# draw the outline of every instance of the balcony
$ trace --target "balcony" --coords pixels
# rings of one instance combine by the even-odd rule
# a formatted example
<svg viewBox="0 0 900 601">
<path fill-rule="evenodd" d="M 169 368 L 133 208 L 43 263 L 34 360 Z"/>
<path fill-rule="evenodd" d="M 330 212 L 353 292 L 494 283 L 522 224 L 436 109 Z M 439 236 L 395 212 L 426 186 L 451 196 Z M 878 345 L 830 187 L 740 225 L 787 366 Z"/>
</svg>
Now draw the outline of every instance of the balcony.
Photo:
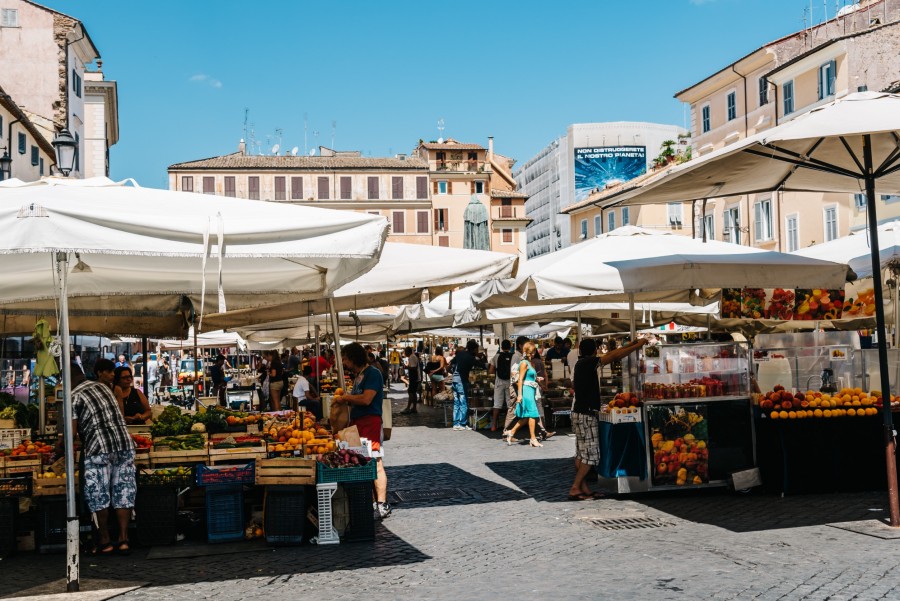
<svg viewBox="0 0 900 601">
<path fill-rule="evenodd" d="M 530 217 L 528 217 L 524 206 L 496 206 L 491 208 L 491 221 L 517 221 L 530 222 L 534 220 Z"/>
<path fill-rule="evenodd" d="M 486 169 L 486 162 L 482 161 L 468 160 L 446 160 L 442 161 L 432 161 L 431 164 L 433 170 L 441 172 L 484 172 Z"/>
</svg>

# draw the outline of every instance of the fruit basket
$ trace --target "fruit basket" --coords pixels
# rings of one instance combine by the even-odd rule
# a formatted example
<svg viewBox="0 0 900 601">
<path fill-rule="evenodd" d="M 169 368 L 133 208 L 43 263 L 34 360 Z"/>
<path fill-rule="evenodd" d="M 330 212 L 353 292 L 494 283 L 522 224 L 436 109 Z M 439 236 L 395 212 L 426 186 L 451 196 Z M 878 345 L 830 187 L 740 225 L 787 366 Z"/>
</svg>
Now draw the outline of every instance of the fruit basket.
<svg viewBox="0 0 900 601">
<path fill-rule="evenodd" d="M 222 485 L 232 485 L 253 484 L 255 481 L 255 463 L 251 462 L 243 466 L 213 466 L 197 465 L 196 470 L 196 484 L 199 486 Z"/>
<path fill-rule="evenodd" d="M 141 469 L 137 474 L 137 482 L 140 487 L 163 487 L 186 488 L 192 486 L 195 481 L 194 468 L 181 466 L 179 467 L 173 467 L 149 469 Z"/>
</svg>

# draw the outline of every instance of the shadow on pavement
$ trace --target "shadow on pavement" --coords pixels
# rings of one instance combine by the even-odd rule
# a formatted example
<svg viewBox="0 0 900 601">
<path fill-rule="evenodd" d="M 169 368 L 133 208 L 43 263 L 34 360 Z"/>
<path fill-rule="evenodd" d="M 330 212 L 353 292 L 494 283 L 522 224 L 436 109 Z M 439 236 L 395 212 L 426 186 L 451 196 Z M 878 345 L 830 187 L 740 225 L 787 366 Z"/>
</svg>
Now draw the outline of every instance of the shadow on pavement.
<svg viewBox="0 0 900 601">
<path fill-rule="evenodd" d="M 105 557 L 100 559 L 81 557 L 81 578 L 95 581 L 102 580 L 108 588 L 123 586 L 137 579 L 147 583 L 149 587 L 270 577 L 281 580 L 290 576 L 300 579 L 306 574 L 344 570 L 355 570 L 417 564 L 431 558 L 392 533 L 386 526 L 379 523 L 376 527 L 376 538 L 374 542 L 343 543 L 339 545 L 286 547 L 245 554 L 238 553 L 213 557 L 158 559 L 148 562 L 146 558 L 150 548 L 136 548 L 129 557 Z M 2 577 L 0 581 L 0 598 L 20 596 L 24 591 L 39 589 L 44 594 L 56 592 L 64 594 L 65 556 L 60 554 L 48 555 L 21 553 L 2 561 Z M 57 582 L 61 590 L 51 590 Z"/>
<path fill-rule="evenodd" d="M 534 459 L 500 462 L 489 462 L 484 465 L 500 476 L 512 482 L 528 495 L 538 501 L 545 502 L 566 502 L 568 491 L 574 476 L 574 464 L 571 457 L 564 458 Z"/>
<path fill-rule="evenodd" d="M 622 498 L 629 499 L 656 510 L 687 521 L 712 525 L 735 532 L 748 532 L 824 525 L 831 523 L 877 519 L 888 516 L 886 492 L 842 493 L 784 496 L 753 491 L 745 494 L 731 492 L 724 489 L 706 489 L 649 493 Z"/>
<path fill-rule="evenodd" d="M 394 498 L 391 502 L 397 502 L 396 495 L 398 491 L 417 491 L 426 492 L 438 489 L 459 489 L 466 493 L 450 497 L 424 501 L 402 502 L 402 508 L 411 508 L 425 506 L 463 505 L 518 500 L 524 499 L 527 495 L 501 484 L 476 476 L 449 463 L 386 466 L 389 483 L 389 488 Z"/>
</svg>

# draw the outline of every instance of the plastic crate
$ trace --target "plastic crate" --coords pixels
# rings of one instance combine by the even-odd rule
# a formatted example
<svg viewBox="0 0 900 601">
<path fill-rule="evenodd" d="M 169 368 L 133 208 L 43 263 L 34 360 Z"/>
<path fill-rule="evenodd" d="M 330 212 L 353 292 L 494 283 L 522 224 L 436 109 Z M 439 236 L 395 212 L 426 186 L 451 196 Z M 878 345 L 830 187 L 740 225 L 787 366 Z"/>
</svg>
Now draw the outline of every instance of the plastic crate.
<svg viewBox="0 0 900 601">
<path fill-rule="evenodd" d="M 16 531 L 16 524 L 18 516 L 18 501 L 10 498 L 0 498 L 0 560 L 14 554 L 17 546 Z"/>
<path fill-rule="evenodd" d="M 255 462 L 251 462 L 245 465 L 241 466 L 226 465 L 222 466 L 216 466 L 196 465 L 196 484 L 200 486 L 223 485 L 232 485 L 255 484 Z"/>
<path fill-rule="evenodd" d="M 194 467 L 186 468 L 172 467 L 170 468 L 148 468 L 140 469 L 137 474 L 137 483 L 140 488 L 154 487 L 177 488 L 186 488 L 194 485 L 195 481 Z"/>
<path fill-rule="evenodd" d="M 241 485 L 226 485 L 222 486 L 211 486 L 206 490 L 207 536 L 210 543 L 239 541 L 243 539 L 244 530 L 243 507 L 243 490 Z"/>
<path fill-rule="evenodd" d="M 64 551 L 67 539 L 66 522 L 66 498 L 61 496 L 38 497 L 37 502 L 36 524 L 35 533 L 37 550 L 41 553 L 56 552 Z"/>
<path fill-rule="evenodd" d="M 21 474 L 14 474 L 10 477 L 0 478 L 0 498 L 6 498 L 27 497 L 31 496 L 32 492 L 33 474 L 29 473 L 23 473 Z"/>
<path fill-rule="evenodd" d="M 266 541 L 273 545 L 300 545 L 303 541 L 303 535 L 307 520 L 307 508 L 306 489 L 302 486 L 270 486 L 266 488 L 264 508 L 264 529 Z"/>
<path fill-rule="evenodd" d="M 142 545 L 148 546 L 159 545 L 168 545 L 176 542 L 177 532 L 178 496 L 175 486 L 158 485 L 139 488 L 135 502 L 135 511 L 138 542 Z"/>
<path fill-rule="evenodd" d="M 317 482 L 323 483 L 330 482 L 362 482 L 375 480 L 377 473 L 377 463 L 375 459 L 371 459 L 365 466 L 336 468 L 330 468 L 322 464 L 317 462 L 316 466 L 317 472 Z"/>
<path fill-rule="evenodd" d="M 345 489 L 349 503 L 349 524 L 344 536 L 343 540 L 348 542 L 359 541 L 369 541 L 374 540 L 375 522 L 373 504 L 373 488 L 370 482 L 357 482 L 349 483 L 345 482 L 340 485 Z"/>
</svg>

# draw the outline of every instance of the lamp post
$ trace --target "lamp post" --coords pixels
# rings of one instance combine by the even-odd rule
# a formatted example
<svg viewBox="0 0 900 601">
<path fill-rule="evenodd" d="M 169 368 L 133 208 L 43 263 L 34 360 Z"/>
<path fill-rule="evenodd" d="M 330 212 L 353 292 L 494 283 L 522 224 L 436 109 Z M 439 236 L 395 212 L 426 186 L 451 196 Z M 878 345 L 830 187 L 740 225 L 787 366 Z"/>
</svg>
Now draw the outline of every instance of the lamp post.
<svg viewBox="0 0 900 601">
<path fill-rule="evenodd" d="M 8 149 L 4 147 L 4 153 L 2 157 L 0 157 L 0 181 L 6 180 L 11 177 L 11 168 L 12 160 L 8 153 Z"/>
<path fill-rule="evenodd" d="M 55 150 L 57 168 L 66 178 L 74 167 L 77 150 L 77 143 L 67 128 L 63 128 L 54 138 L 52 144 Z"/>
</svg>

